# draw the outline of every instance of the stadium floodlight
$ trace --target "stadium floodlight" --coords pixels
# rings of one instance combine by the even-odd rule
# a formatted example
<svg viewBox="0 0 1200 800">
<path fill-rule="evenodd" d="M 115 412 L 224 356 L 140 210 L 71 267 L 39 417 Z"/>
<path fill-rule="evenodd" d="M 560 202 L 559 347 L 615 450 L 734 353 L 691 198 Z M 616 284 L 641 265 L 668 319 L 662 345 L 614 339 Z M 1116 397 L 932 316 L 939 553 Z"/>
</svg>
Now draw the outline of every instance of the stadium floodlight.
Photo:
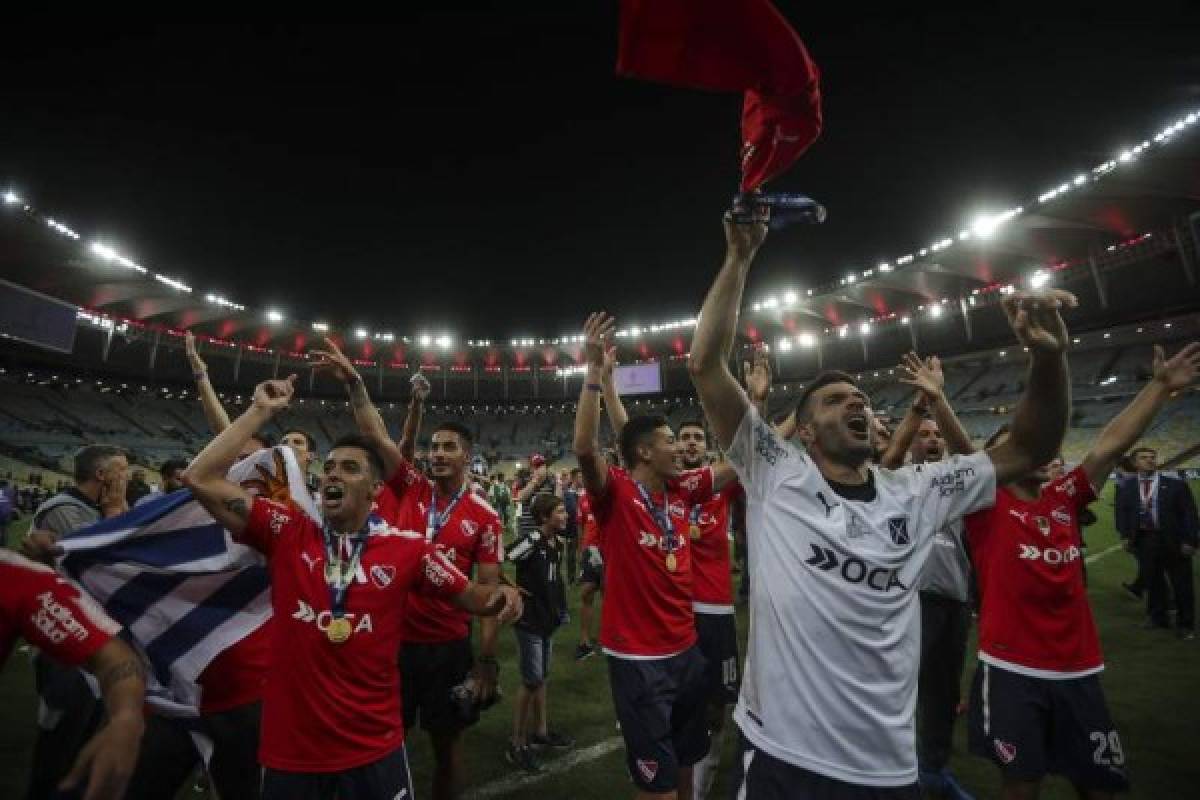
<svg viewBox="0 0 1200 800">
<path fill-rule="evenodd" d="M 311 327 L 315 332 L 325 333 L 329 332 L 329 325 L 325 323 L 321 322 L 314 322 Z"/>
<path fill-rule="evenodd" d="M 884 262 L 878 265 L 878 270 L 882 273 L 887 273 L 892 270 L 892 266 L 888 262 Z"/>
<path fill-rule="evenodd" d="M 866 322 L 861 323 L 859 327 L 860 333 L 865 336 L 869 334 L 871 330 L 870 322 Z"/>
<path fill-rule="evenodd" d="M 760 303 L 754 303 L 752 307 L 753 312 L 758 312 L 762 310 L 762 304 Z"/>
<path fill-rule="evenodd" d="M 844 325 L 839 328 L 838 332 L 839 338 L 844 338 L 848 335 L 849 331 L 849 325 Z"/>
<path fill-rule="evenodd" d="M 447 350 L 451 348 L 453 344 L 452 338 L 448 335 L 442 335 L 437 338 L 436 342 L 439 348 L 443 350 Z"/>
<path fill-rule="evenodd" d="M 764 302 L 764 306 L 767 308 L 773 308 L 777 307 L 778 303 L 778 299 L 773 296 L 767 298 Z"/>
<path fill-rule="evenodd" d="M 792 347 L 791 341 L 786 338 L 782 338 L 777 342 L 778 349 L 782 352 L 787 352 L 791 351 Z"/>
<path fill-rule="evenodd" d="M 427 334 L 423 334 L 418 337 L 418 342 L 419 346 L 424 347 L 430 347 L 433 342 L 433 337 Z"/>
<path fill-rule="evenodd" d="M 1088 179 L 1086 175 L 1081 174 L 1074 177 L 1074 186 L 1081 186 L 1085 184 Z"/>
<path fill-rule="evenodd" d="M 15 192 L 11 190 L 4 191 L 3 197 L 5 204 L 14 205 L 21 202 L 20 196 Z"/>
<path fill-rule="evenodd" d="M 283 313 L 277 310 L 267 310 L 265 315 L 268 321 L 272 323 L 281 323 L 284 319 Z"/>
<path fill-rule="evenodd" d="M 850 274 L 846 276 L 845 281 L 846 284 L 852 284 L 856 282 L 856 277 L 854 274 Z"/>
<path fill-rule="evenodd" d="M 93 242 L 90 247 L 93 253 L 107 260 L 115 260 L 118 256 L 117 252 L 112 248 L 99 242 Z"/>
<path fill-rule="evenodd" d="M 971 224 L 971 231 L 976 235 L 982 238 L 986 238 L 992 235 L 1002 222 L 998 215 L 985 213 L 977 215 Z"/>
<path fill-rule="evenodd" d="M 790 291 L 785 292 L 783 298 L 785 304 L 789 305 L 793 305 L 798 301 L 797 292 L 788 290 Z"/>
<path fill-rule="evenodd" d="M 1028 282 L 1031 288 L 1035 289 L 1039 289 L 1046 285 L 1050 281 L 1051 275 L 1043 270 L 1038 270 L 1029 277 Z"/>
<path fill-rule="evenodd" d="M 816 346 L 817 342 L 816 335 L 806 332 L 800 334 L 798 337 L 798 341 L 801 346 L 805 348 L 812 348 Z"/>
<path fill-rule="evenodd" d="M 935 319 L 940 317 L 942 313 L 942 308 L 940 304 L 935 304 L 930 307 L 929 312 L 930 316 Z"/>
<path fill-rule="evenodd" d="M 642 332 L 640 328 L 635 326 L 630 329 L 630 335 L 634 337 L 640 336 Z"/>
<path fill-rule="evenodd" d="M 356 338 L 360 340 L 368 338 L 369 333 L 366 329 L 360 328 L 355 331 Z"/>
</svg>

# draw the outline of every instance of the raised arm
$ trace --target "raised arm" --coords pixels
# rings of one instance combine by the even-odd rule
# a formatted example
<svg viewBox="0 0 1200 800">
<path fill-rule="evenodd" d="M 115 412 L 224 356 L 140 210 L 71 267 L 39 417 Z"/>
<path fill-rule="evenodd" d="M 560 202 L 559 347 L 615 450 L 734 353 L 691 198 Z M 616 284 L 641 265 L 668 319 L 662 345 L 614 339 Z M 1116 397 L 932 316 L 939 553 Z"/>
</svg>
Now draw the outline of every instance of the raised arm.
<svg viewBox="0 0 1200 800">
<path fill-rule="evenodd" d="M 751 361 L 743 362 L 743 380 L 745 384 L 747 396 L 763 419 L 769 421 L 768 403 L 772 379 L 769 356 L 764 346 L 754 349 Z"/>
<path fill-rule="evenodd" d="M 416 446 L 423 417 L 424 403 L 431 390 L 431 384 L 419 370 L 412 377 L 410 381 L 412 393 L 399 444 L 399 448 L 404 458 L 410 461 L 415 460 Z"/>
<path fill-rule="evenodd" d="M 587 368 L 576 415 L 573 449 L 581 468 L 585 488 L 595 498 L 601 498 L 606 492 L 608 475 L 606 462 L 600 450 L 598 439 L 601 385 L 606 351 L 610 345 L 616 321 L 602 312 L 590 314 L 585 324 L 584 354 L 587 362 Z"/>
<path fill-rule="evenodd" d="M 72 768 L 59 786 L 67 790 L 83 787 L 83 800 L 116 799 L 123 797 L 137 762 L 144 727 L 143 708 L 145 689 L 144 669 L 137 655 L 120 639 L 112 638 L 87 661 L 87 668 L 96 678 L 102 694 L 106 716 L 104 725 L 81 750 Z"/>
<path fill-rule="evenodd" d="M 246 490 L 226 478 L 226 473 L 237 457 L 245 442 L 278 412 L 288 406 L 293 395 L 296 375 L 292 374 L 285 380 L 272 380 L 261 383 L 256 387 L 250 407 L 224 430 L 210 441 L 184 472 L 183 481 L 200 503 L 224 527 L 236 535 L 244 532 L 252 503 L 252 497 Z"/>
<path fill-rule="evenodd" d="M 1040 293 L 1018 293 L 1005 298 L 1004 309 L 1019 342 L 1029 349 L 1030 364 L 1025 391 L 1017 405 L 1009 437 L 987 451 L 995 468 L 997 486 L 1013 482 L 1054 458 L 1061 446 L 1070 413 L 1070 387 L 1066 357 L 1069 335 L 1059 312 L 1061 308 L 1077 306 L 1075 296 L 1062 290 L 1047 290 Z"/>
<path fill-rule="evenodd" d="M 220 433 L 230 426 L 230 418 L 222 405 L 209 379 L 206 364 L 199 355 L 195 345 L 195 336 L 188 330 L 185 334 L 185 352 L 191 368 L 204 415 L 211 432 L 215 435 Z"/>
<path fill-rule="evenodd" d="M 944 389 L 944 375 L 939 358 L 933 355 L 922 361 L 915 353 L 909 353 L 902 359 L 901 370 L 907 376 L 900 381 L 920 390 L 913 408 L 921 415 L 929 412 L 937 424 L 939 432 L 946 442 L 948 452 L 952 454 L 968 454 L 976 451 L 971 439 L 947 400 Z M 909 439 L 904 445 L 904 451 L 910 446 L 912 436 L 919 425 L 919 417 L 911 434 L 903 430 L 909 420 L 907 416 L 893 439 L 893 445 L 905 432 Z"/>
<path fill-rule="evenodd" d="M 613 376 L 616 364 L 616 347 L 610 343 L 606 343 L 601 383 L 604 406 L 615 437 L 619 438 L 624 427 L 629 417 L 617 390 Z"/>
<path fill-rule="evenodd" d="M 765 220 L 738 225 L 727 213 L 724 222 L 727 244 L 725 260 L 704 301 L 693 338 L 689 362 L 689 371 L 707 418 L 722 449 L 728 449 L 749 405 L 749 400 L 729 368 L 728 361 L 732 348 L 745 284 L 751 262 L 766 233 Z"/>
<path fill-rule="evenodd" d="M 360 433 L 371 440 L 384 463 L 385 476 L 392 477 L 404 459 L 401 449 L 389 436 L 386 425 L 381 415 L 370 399 L 364 381 L 351 362 L 330 338 L 324 338 L 327 349 L 312 351 L 319 359 L 313 366 L 314 370 L 328 373 L 346 387 L 355 421 Z"/>
<path fill-rule="evenodd" d="M 1081 464 L 1097 492 L 1108 477 L 1119 458 L 1135 444 L 1173 394 L 1195 383 L 1200 375 L 1200 343 L 1190 343 L 1168 361 L 1161 346 L 1154 345 L 1153 377 L 1129 404 L 1107 424 Z"/>
</svg>

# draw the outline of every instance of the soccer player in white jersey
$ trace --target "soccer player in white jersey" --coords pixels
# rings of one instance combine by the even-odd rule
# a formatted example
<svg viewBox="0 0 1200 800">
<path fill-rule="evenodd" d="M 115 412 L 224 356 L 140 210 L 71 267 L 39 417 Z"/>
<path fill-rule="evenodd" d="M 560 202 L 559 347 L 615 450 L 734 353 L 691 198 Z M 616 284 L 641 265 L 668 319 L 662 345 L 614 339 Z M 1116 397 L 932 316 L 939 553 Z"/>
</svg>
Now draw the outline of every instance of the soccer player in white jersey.
<svg viewBox="0 0 1200 800">
<path fill-rule="evenodd" d="M 919 797 L 914 721 L 920 632 L 917 583 L 937 531 L 947 520 L 993 504 L 997 483 L 1010 481 L 1053 457 L 1069 417 L 1069 387 L 1065 355 L 1068 335 L 1057 310 L 1075 299 L 1064 291 L 1009 296 L 1004 303 L 1011 325 L 1032 356 L 1026 393 L 1017 406 L 1012 435 L 1002 446 L 981 453 L 891 471 L 866 465 L 872 454 L 872 414 L 866 397 L 847 374 L 828 373 L 809 383 L 797 406 L 797 441 L 784 441 L 756 412 L 727 366 L 749 266 L 766 233 L 765 220 L 740 225 L 726 218 L 726 260 L 706 298 L 692 344 L 690 370 L 709 421 L 746 491 L 752 584 L 750 602 L 752 620 L 742 687 L 734 718 L 744 736 L 737 796 L 758 799 L 812 797 L 875 800 Z"/>
</svg>

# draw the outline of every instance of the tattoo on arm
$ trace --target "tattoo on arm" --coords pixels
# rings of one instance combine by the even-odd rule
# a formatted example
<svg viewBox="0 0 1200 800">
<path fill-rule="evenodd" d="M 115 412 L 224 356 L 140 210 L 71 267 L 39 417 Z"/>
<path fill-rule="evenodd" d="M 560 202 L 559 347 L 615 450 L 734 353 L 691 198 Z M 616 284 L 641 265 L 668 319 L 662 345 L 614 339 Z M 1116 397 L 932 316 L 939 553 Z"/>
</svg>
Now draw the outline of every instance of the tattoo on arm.
<svg viewBox="0 0 1200 800">
<path fill-rule="evenodd" d="M 248 506 L 244 498 L 240 497 L 232 497 L 224 500 L 223 505 L 228 511 L 243 519 L 248 517 Z"/>
<path fill-rule="evenodd" d="M 145 670 L 141 662 L 136 659 L 129 659 L 115 665 L 96 677 L 104 693 L 115 685 L 130 678 L 145 679 Z"/>
</svg>

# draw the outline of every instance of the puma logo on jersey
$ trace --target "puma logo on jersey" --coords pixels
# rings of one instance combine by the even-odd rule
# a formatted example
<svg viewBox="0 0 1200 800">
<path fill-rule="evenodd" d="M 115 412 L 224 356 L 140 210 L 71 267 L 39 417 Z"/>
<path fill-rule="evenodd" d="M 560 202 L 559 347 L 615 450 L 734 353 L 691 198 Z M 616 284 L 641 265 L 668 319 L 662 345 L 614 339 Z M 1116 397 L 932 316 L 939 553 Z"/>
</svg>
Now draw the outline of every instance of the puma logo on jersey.
<svg viewBox="0 0 1200 800">
<path fill-rule="evenodd" d="M 1025 560 L 1043 561 L 1048 564 L 1055 565 L 1072 562 L 1079 559 L 1081 552 L 1080 548 L 1073 545 L 1065 550 L 1050 548 L 1039 548 L 1031 545 L 1021 544 L 1020 559 Z"/>
<path fill-rule="evenodd" d="M 1009 512 L 1011 515 L 1020 520 L 1023 525 L 1028 523 L 1028 512 L 1021 512 L 1014 509 L 1010 509 Z"/>
<path fill-rule="evenodd" d="M 848 558 L 843 561 L 839 559 L 836 552 L 828 548 L 822 547 L 814 543 L 810 543 L 813 555 L 804 563 L 821 571 L 840 575 L 843 580 L 852 584 L 864 583 L 874 591 L 886 592 L 895 587 L 905 590 L 909 589 L 900 581 L 898 570 L 871 566 L 857 558 Z"/>
<path fill-rule="evenodd" d="M 301 552 L 300 556 L 308 568 L 311 574 L 316 564 L 320 561 L 320 557 L 315 557 L 306 552 Z"/>
</svg>

